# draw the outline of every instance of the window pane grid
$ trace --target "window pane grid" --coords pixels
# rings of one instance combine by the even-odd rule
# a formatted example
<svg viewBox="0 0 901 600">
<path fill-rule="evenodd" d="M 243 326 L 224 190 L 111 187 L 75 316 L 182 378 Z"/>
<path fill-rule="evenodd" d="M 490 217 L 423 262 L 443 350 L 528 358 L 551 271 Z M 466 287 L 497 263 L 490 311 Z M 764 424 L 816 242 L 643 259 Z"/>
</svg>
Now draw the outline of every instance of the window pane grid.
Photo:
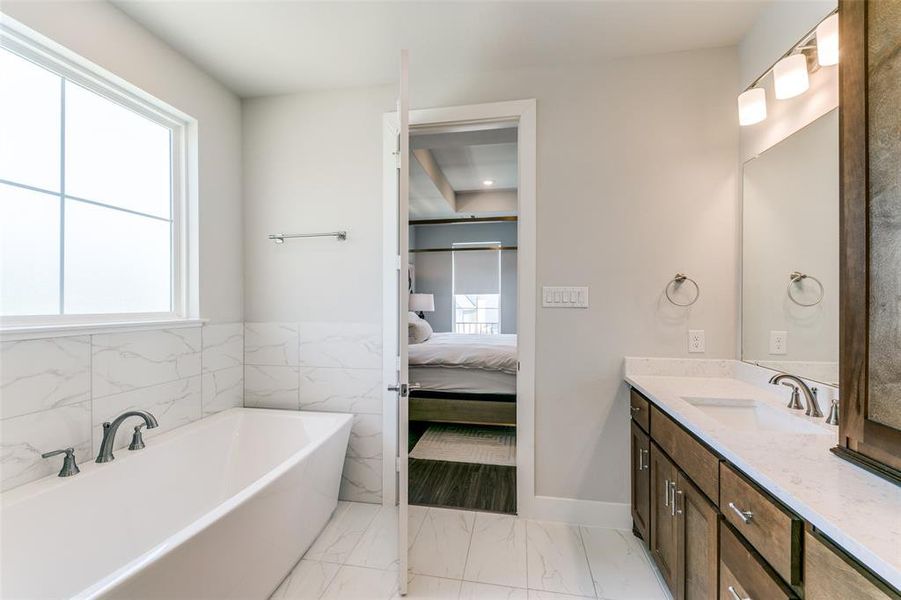
<svg viewBox="0 0 901 600">
<path fill-rule="evenodd" d="M 30 316 L 126 314 L 132 313 L 163 314 L 174 312 L 177 269 L 174 129 L 79 84 L 3 46 L 0 50 L 0 64 L 17 67 L 13 75 L 0 73 L 0 94 L 11 101 L 0 103 L 24 107 L 24 121 L 44 123 L 44 135 L 28 147 L 21 161 L 8 161 L 0 174 L 0 209 L 6 213 L 0 269 L 3 273 L 0 292 L 0 316 Z M 22 134 L 23 127 L 10 118 L 14 111 L 0 113 L 0 133 Z M 12 134 L 0 141 L 0 156 L 5 157 L 22 141 Z M 48 167 L 47 159 L 56 154 L 58 180 Z M 47 292 L 57 295 L 52 309 L 47 303 Z M 40 210 L 27 208 L 45 197 Z M 36 271 L 28 278 L 31 263 Z M 56 117 L 48 118 L 54 105 Z M 56 82 L 53 94 L 49 82 Z"/>
<path fill-rule="evenodd" d="M 454 332 L 465 334 L 496 335 L 500 333 L 500 294 L 454 294 Z"/>
</svg>

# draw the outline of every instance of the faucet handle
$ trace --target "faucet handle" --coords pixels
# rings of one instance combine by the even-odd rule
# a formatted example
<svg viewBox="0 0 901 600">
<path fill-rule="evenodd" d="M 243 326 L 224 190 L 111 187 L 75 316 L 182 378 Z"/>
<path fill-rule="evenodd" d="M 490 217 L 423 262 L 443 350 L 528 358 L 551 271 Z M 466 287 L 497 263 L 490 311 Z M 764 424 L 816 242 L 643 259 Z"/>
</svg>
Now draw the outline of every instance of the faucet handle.
<svg viewBox="0 0 901 600">
<path fill-rule="evenodd" d="M 146 423 L 142 423 L 134 427 L 134 431 L 131 443 L 128 447 L 128 451 L 134 451 L 139 450 L 145 448 L 145 444 L 143 440 L 142 435 L 141 429 L 145 427 Z"/>
<path fill-rule="evenodd" d="M 58 474 L 58 477 L 66 477 L 73 476 L 81 472 L 77 465 L 74 454 L 74 448 L 70 447 L 65 449 L 59 449 L 41 454 L 42 458 L 49 458 L 61 454 L 65 454 L 62 467 Z"/>
<path fill-rule="evenodd" d="M 792 388 L 792 392 L 791 399 L 787 407 L 793 409 L 799 410 L 803 408 L 803 407 L 800 401 L 800 396 L 799 387 L 789 382 L 784 381 L 780 384 Z"/>
<path fill-rule="evenodd" d="M 830 409 L 829 414 L 826 419 L 826 423 L 830 425 L 839 425 L 839 399 L 833 399 L 831 405 Z"/>
</svg>

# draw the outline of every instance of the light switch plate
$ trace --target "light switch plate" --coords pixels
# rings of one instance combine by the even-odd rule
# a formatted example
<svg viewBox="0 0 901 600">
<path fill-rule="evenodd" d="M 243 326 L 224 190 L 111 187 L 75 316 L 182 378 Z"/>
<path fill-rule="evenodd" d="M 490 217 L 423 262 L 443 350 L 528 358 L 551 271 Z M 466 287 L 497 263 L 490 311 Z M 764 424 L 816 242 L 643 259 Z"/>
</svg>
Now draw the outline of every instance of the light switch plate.
<svg viewBox="0 0 901 600">
<path fill-rule="evenodd" d="M 543 286 L 542 291 L 542 306 L 550 308 L 589 308 L 589 288 L 586 286 L 582 287 L 566 286 Z"/>
<path fill-rule="evenodd" d="M 688 349 L 689 353 L 702 353 L 706 352 L 706 347 L 705 330 L 688 330 Z"/>
<path fill-rule="evenodd" d="M 769 351 L 769 355 L 783 355 L 787 354 L 787 349 L 788 339 L 787 341 L 788 331 L 770 330 Z"/>
</svg>

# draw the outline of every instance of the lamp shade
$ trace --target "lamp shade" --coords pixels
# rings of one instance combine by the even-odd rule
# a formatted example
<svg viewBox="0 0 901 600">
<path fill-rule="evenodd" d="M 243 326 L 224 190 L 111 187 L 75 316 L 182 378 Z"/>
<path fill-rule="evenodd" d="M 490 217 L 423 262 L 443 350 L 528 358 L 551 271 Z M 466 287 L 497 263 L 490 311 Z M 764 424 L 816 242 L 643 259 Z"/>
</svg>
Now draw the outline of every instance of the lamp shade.
<svg viewBox="0 0 901 600">
<path fill-rule="evenodd" d="M 837 65 L 839 58 L 839 51 L 838 14 L 833 14 L 817 26 L 816 31 L 816 41 L 818 62 L 820 66 L 824 66 Z"/>
<path fill-rule="evenodd" d="M 799 95 L 807 90 L 809 86 L 809 81 L 807 67 L 807 60 L 805 54 L 795 54 L 784 58 L 775 64 L 773 69 L 775 94 L 777 99 L 788 99 Z"/>
<path fill-rule="evenodd" d="M 761 122 L 767 117 L 766 96 L 764 88 L 753 88 L 746 91 L 738 96 L 739 121 L 741 126 L 746 126 Z"/>
<path fill-rule="evenodd" d="M 434 294 L 416 293 L 411 293 L 409 299 L 409 310 L 415 312 L 431 312 L 435 310 L 434 303 Z"/>
</svg>

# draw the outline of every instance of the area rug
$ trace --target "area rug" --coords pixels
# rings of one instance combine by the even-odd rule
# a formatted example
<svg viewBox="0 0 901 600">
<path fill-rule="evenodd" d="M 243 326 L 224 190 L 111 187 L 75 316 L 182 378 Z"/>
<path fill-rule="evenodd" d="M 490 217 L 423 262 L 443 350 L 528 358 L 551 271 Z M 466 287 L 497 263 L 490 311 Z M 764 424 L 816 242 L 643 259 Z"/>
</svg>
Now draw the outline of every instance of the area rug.
<svg viewBox="0 0 901 600">
<path fill-rule="evenodd" d="M 413 449 L 409 457 L 417 459 L 485 464 L 507 466 L 516 466 L 516 436 L 514 427 L 493 427 L 445 424 L 430 425 Z"/>
</svg>

